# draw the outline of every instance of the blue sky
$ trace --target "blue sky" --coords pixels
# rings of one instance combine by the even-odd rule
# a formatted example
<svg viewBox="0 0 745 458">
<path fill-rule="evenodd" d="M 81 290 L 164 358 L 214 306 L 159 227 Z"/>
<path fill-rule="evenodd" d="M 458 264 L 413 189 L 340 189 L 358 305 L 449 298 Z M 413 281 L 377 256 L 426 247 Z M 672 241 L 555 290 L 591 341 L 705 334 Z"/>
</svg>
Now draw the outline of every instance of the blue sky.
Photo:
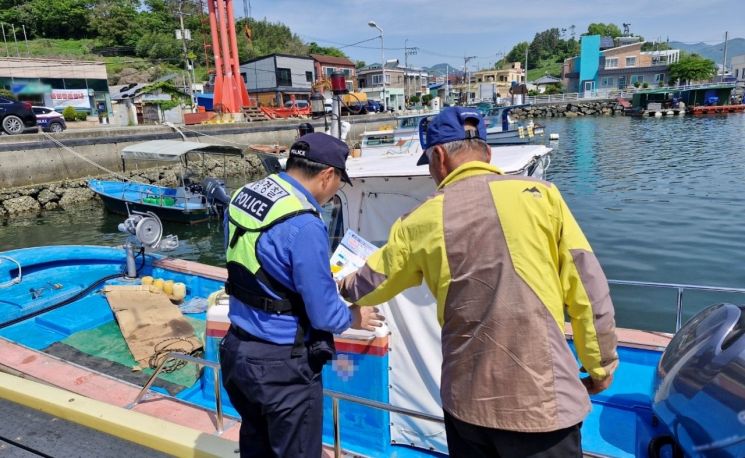
<svg viewBox="0 0 745 458">
<path fill-rule="evenodd" d="M 405 39 L 409 47 L 419 47 L 417 55 L 408 57 L 410 64 L 426 66 L 447 62 L 456 67 L 463 67 L 463 56 L 477 56 L 468 66 L 486 67 L 498 60 L 498 52 L 507 53 L 518 41 L 531 41 L 535 33 L 554 27 L 567 29 L 575 24 L 577 37 L 586 30 L 590 22 L 631 23 L 631 33 L 644 36 L 648 40 L 659 38 L 693 43 L 702 41 L 711 44 L 722 42 L 726 30 L 730 38 L 745 37 L 745 17 L 739 0 L 656 0 L 525 0 L 519 1 L 471 0 L 234 0 L 236 16 L 244 16 L 244 2 L 250 2 L 251 16 L 258 19 L 264 18 L 286 24 L 306 42 L 314 41 L 323 46 L 342 46 L 378 36 L 378 32 L 366 24 L 372 19 L 384 30 L 385 59 L 399 58 L 403 63 Z M 373 40 L 343 49 L 350 58 L 370 63 L 380 61 L 380 39 Z"/>
</svg>

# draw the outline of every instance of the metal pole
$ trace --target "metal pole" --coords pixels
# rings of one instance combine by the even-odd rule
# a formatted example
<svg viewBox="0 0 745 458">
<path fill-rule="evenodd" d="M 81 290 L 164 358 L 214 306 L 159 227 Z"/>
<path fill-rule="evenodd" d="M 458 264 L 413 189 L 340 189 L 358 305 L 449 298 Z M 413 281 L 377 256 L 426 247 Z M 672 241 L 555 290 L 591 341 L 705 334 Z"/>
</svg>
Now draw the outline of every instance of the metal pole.
<svg viewBox="0 0 745 458">
<path fill-rule="evenodd" d="M 404 105 L 406 105 L 408 98 L 408 83 L 407 79 L 408 67 L 408 49 L 407 45 L 408 39 L 409 38 L 405 39 L 405 56 L 404 79 Z"/>
<path fill-rule="evenodd" d="M 183 0 L 180 0 L 179 3 L 178 12 L 180 23 L 180 28 L 183 52 L 184 53 L 185 65 L 186 76 L 185 81 L 188 77 L 189 82 L 188 93 L 191 99 L 192 109 L 196 106 L 196 103 L 193 91 L 193 83 L 192 74 L 190 73 L 190 69 L 186 39 L 183 15 Z M 193 70 L 193 63 L 192 65 L 192 72 Z"/>
<path fill-rule="evenodd" d="M 332 397 L 332 412 L 334 428 L 334 454 L 335 458 L 341 458 L 342 454 L 340 431 L 339 412 L 339 399 L 336 397 Z"/>
<path fill-rule="evenodd" d="M 728 36 L 728 32 L 725 32 L 724 45 L 723 54 L 722 73 L 722 77 L 721 81 L 724 82 L 726 71 L 727 49 Z"/>
<path fill-rule="evenodd" d="M 12 28 L 13 38 L 14 36 L 14 41 L 16 48 L 17 53 L 17 57 L 20 57 L 20 54 L 18 46 L 16 34 L 14 24 L 11 24 Z"/>
<path fill-rule="evenodd" d="M 676 309 L 676 325 L 675 330 L 676 332 L 681 329 L 682 323 L 682 319 L 683 293 L 684 289 L 680 287 L 677 288 Z"/>
<path fill-rule="evenodd" d="M 0 23 L 0 26 L 2 29 L 3 40 L 5 45 L 6 51 L 6 57 L 9 57 L 9 50 L 6 38 L 6 36 L 4 28 L 4 23 Z"/>
<path fill-rule="evenodd" d="M 384 38 L 382 29 L 378 27 L 380 31 L 381 47 L 381 52 L 382 74 L 383 102 L 383 107 L 384 113 L 387 109 L 388 105 L 387 101 L 386 88 L 386 81 L 384 48 Z"/>
<path fill-rule="evenodd" d="M 25 29 L 25 25 L 22 25 L 23 34 L 24 38 L 24 41 L 27 52 L 27 57 L 31 56 L 30 55 L 29 47 L 28 46 L 27 37 Z M 725 52 L 725 61 L 726 59 L 726 50 Z"/>
<path fill-rule="evenodd" d="M 218 434 L 223 434 L 223 414 L 221 400 L 221 393 L 219 377 L 220 372 L 217 368 L 213 368 L 215 393 L 216 406 L 217 418 L 217 430 Z"/>
</svg>

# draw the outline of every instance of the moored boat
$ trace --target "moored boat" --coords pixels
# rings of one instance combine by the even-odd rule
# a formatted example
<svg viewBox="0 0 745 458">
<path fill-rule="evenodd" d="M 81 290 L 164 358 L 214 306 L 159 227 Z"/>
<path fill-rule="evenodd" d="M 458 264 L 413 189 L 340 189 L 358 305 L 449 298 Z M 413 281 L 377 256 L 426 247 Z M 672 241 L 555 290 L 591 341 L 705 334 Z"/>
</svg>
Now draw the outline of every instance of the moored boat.
<svg viewBox="0 0 745 458">
<path fill-rule="evenodd" d="M 164 220 L 191 224 L 206 221 L 212 216 L 221 212 L 204 195 L 204 187 L 198 182 L 194 182 L 188 174 L 188 156 L 192 154 L 201 156 L 204 161 L 204 155 L 233 156 L 242 157 L 243 153 L 240 148 L 222 145 L 170 140 L 155 140 L 125 147 L 121 152 L 122 161 L 175 162 L 179 164 L 181 186 L 171 187 L 160 186 L 128 181 L 90 180 L 87 186 L 101 198 L 106 209 L 113 213 L 126 215 L 132 210 L 145 212 L 152 211 Z M 224 182 L 220 182 L 219 186 L 224 186 Z"/>
<path fill-rule="evenodd" d="M 75 393 L 120 405 L 130 404 L 148 383 L 146 374 L 134 383 L 122 383 L 123 373 L 131 374 L 131 360 L 112 362 L 104 352 L 92 355 L 86 345 L 114 325 L 111 309 L 99 292 L 102 286 L 138 283 L 144 275 L 185 283 L 187 302 L 206 298 L 221 287 L 226 270 L 146 253 L 133 264 L 138 270 L 133 281 L 123 278 L 128 257 L 122 248 L 68 246 L 31 248 L 0 253 L 0 365 Z M 383 307 L 392 333 L 381 338 L 364 332 L 349 332 L 337 337 L 337 358 L 323 370 L 326 389 L 324 443 L 335 444 L 349 453 L 366 456 L 441 456 L 447 452 L 439 402 L 440 348 L 434 301 L 425 286 L 409 289 Z M 667 383 L 656 372 L 671 335 L 665 333 L 619 330 L 619 365 L 612 388 L 592 398 L 593 410 L 582 426 L 584 452 L 594 456 L 651 457 L 680 440 L 682 434 L 703 423 L 680 412 L 671 416 L 656 417 L 655 386 Z M 391 223 L 429 196 L 435 187 L 425 167 L 416 167 L 413 154 L 383 158 L 370 157 L 349 160 L 348 169 L 355 186 L 341 189 L 323 213 L 333 245 L 349 227 L 377 245 L 387 239 Z M 204 327 L 204 368 L 193 382 L 159 382 L 158 394 L 131 409 L 183 425 L 197 417 L 200 424 L 188 424 L 207 437 L 237 438 L 237 418 L 215 380 L 214 367 L 219 341 L 229 325 L 226 306 L 218 301 L 205 311 L 190 316 L 197 333 Z M 697 389 L 674 396 L 674 400 L 695 399 L 699 407 L 728 415 L 745 400 L 742 392 L 745 381 L 741 372 L 729 371 L 720 379 L 714 370 L 690 381 Z M 505 171 L 537 176 L 535 145 L 498 148 L 504 155 L 491 161 Z M 724 409 L 716 387 L 732 387 Z M 738 352 L 738 340 L 725 332 L 721 339 Z M 217 405 L 223 406 L 226 417 L 220 436 Z M 645 284 L 652 287 L 668 286 L 674 289 L 703 289 L 684 285 Z M 677 318 L 682 323 L 683 305 L 680 291 Z M 687 407 L 681 402 L 668 404 L 668 411 Z M 681 419 L 677 429 L 670 427 L 666 418 Z M 60 342 L 77 350 L 60 353 Z M 737 437 L 737 430 L 721 428 L 730 437 Z M 727 307 L 728 317 L 736 315 L 732 307 Z M 551 151 L 539 145 L 543 152 L 545 158 Z"/>
</svg>

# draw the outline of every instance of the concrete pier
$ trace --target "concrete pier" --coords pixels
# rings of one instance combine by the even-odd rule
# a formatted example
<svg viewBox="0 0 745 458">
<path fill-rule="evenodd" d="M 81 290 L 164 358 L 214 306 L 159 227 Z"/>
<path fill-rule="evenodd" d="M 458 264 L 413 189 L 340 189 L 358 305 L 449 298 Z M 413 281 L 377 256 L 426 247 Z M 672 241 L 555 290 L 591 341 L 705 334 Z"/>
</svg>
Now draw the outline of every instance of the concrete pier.
<svg viewBox="0 0 745 458">
<path fill-rule="evenodd" d="M 102 127 L 92 129 L 68 131 L 48 137 L 42 134 L 32 134 L 0 137 L 0 192 L 14 187 L 29 186 L 107 174 L 105 170 L 95 166 L 90 161 L 116 173 L 123 170 L 119 152 L 126 146 L 145 141 L 163 139 L 183 139 L 182 134 L 170 127 L 163 125 L 111 128 Z M 296 135 L 296 127 L 303 122 L 311 122 L 318 132 L 323 130 L 323 121 L 299 119 L 264 122 L 206 125 L 182 127 L 183 134 L 191 141 L 246 146 L 253 144 L 271 144 L 290 145 Z M 357 116 L 343 119 L 352 123 L 352 129 L 348 139 L 350 144 L 364 130 L 371 130 L 386 124 L 394 124 L 391 115 L 383 115 Z M 140 167 L 153 167 L 152 163 L 132 164 L 128 162 L 126 168 Z M 73 152 L 58 144 L 54 140 L 58 141 Z"/>
</svg>

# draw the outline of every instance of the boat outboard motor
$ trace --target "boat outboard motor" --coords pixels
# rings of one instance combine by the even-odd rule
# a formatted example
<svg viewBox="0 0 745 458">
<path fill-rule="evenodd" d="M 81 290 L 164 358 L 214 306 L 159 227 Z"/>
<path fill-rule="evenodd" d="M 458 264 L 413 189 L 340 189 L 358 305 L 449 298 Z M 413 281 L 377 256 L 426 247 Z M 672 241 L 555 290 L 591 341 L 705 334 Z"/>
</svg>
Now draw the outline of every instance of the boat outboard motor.
<svg viewBox="0 0 745 458">
<path fill-rule="evenodd" d="M 230 198 L 225 189 L 225 185 L 224 181 L 212 177 L 203 179 L 201 186 L 202 188 L 202 194 L 206 197 L 209 204 L 224 207 L 228 206 L 230 202 Z"/>
<path fill-rule="evenodd" d="M 671 434 L 686 456 L 745 458 L 745 307 L 724 303 L 710 306 L 698 313 L 679 330 L 665 350 L 658 366 L 655 382 L 656 388 L 653 409 L 657 417 L 668 427 Z"/>
</svg>

